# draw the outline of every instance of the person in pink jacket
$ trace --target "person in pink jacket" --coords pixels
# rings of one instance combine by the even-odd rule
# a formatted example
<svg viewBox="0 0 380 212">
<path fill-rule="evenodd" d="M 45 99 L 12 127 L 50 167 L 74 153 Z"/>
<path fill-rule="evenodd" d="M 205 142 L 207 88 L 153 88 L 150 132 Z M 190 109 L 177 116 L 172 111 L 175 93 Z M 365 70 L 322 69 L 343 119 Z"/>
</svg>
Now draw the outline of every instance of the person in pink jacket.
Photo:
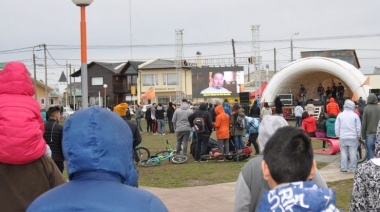
<svg viewBox="0 0 380 212">
<path fill-rule="evenodd" d="M 9 62 L 0 73 L 0 177 L 1 181 L 0 186 L 0 203 L 2 211 L 25 211 L 29 204 L 40 195 L 50 189 L 66 182 L 52 159 L 45 155 L 47 145 L 43 137 L 44 131 L 44 123 L 40 111 L 40 107 L 38 103 L 34 98 L 35 90 L 28 72 L 24 64 L 17 62 Z"/>
</svg>

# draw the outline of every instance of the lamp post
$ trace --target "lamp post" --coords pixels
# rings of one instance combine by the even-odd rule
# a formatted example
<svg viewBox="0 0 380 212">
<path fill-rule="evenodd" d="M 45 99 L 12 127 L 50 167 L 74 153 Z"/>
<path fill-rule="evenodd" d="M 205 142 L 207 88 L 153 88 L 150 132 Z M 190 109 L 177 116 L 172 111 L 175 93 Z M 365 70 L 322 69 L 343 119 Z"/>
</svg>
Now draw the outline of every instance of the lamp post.
<svg viewBox="0 0 380 212">
<path fill-rule="evenodd" d="M 94 0 L 72 0 L 73 3 L 80 7 L 81 11 L 81 20 L 80 24 L 81 38 L 81 74 L 82 94 L 82 108 L 87 108 L 88 106 L 88 83 L 87 62 L 87 51 L 86 30 L 86 22 L 85 7 L 90 5 L 93 1 Z"/>
<path fill-rule="evenodd" d="M 107 86 L 108 88 L 107 84 L 105 84 L 103 85 L 104 91 L 104 108 L 108 107 L 107 106 L 106 100 Z"/>
<path fill-rule="evenodd" d="M 293 41 L 292 37 L 296 35 L 299 35 L 298 31 L 297 33 L 294 33 L 291 37 L 291 62 L 293 62 Z"/>
</svg>

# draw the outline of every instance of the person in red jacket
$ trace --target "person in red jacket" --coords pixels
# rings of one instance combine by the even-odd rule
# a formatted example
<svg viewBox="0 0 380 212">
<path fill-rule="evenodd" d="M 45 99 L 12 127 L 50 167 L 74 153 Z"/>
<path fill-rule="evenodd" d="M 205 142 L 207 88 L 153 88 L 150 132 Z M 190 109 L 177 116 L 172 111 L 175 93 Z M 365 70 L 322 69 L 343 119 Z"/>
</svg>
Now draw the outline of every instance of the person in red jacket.
<svg viewBox="0 0 380 212">
<path fill-rule="evenodd" d="M 336 116 L 340 113 L 340 109 L 338 104 L 335 102 L 334 98 L 330 98 L 329 102 L 331 103 L 327 104 L 326 109 L 326 113 L 329 114 L 334 114 Z"/>
<path fill-rule="evenodd" d="M 214 126 L 216 130 L 217 143 L 218 147 L 218 151 L 223 154 L 229 154 L 229 142 L 230 134 L 229 130 L 230 126 L 230 118 L 224 111 L 223 107 L 219 104 L 215 109 L 216 119 L 214 123 Z"/>
<path fill-rule="evenodd" d="M 302 128 L 309 136 L 310 137 L 316 137 L 315 133 L 317 129 L 317 122 L 316 118 L 311 115 L 306 111 L 302 113 Z"/>
<path fill-rule="evenodd" d="M 62 184 L 66 182 L 52 159 L 45 155 L 47 145 L 43 137 L 45 129 L 38 102 L 34 99 L 35 89 L 27 69 L 23 63 L 17 62 L 9 62 L 0 73 L 0 177 L 1 181 L 0 186 L 0 199 L 1 211 L 25 211 L 29 204 L 40 195 L 52 188 Z"/>
</svg>

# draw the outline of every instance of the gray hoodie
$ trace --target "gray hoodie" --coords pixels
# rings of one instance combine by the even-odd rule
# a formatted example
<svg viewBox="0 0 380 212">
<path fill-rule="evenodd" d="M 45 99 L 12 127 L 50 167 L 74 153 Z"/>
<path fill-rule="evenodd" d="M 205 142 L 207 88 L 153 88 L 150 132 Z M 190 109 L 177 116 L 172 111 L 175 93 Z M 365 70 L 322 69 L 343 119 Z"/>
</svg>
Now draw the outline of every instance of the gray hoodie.
<svg viewBox="0 0 380 212">
<path fill-rule="evenodd" d="M 175 133 L 176 132 L 190 131 L 191 129 L 190 122 L 189 124 L 188 117 L 193 113 L 192 111 L 187 103 L 181 103 L 183 104 L 179 107 L 181 108 L 176 109 L 173 115 L 172 121 L 174 125 L 175 129 Z"/>
<path fill-rule="evenodd" d="M 365 106 L 362 117 L 362 124 L 361 135 L 363 139 L 366 139 L 367 134 L 368 135 L 372 135 L 376 134 L 378 123 L 380 119 L 380 105 L 378 105 L 378 100 L 375 94 L 371 93 L 369 95 L 367 99 L 367 106 Z"/>
<path fill-rule="evenodd" d="M 268 182 L 263 179 L 263 173 L 261 167 L 261 163 L 264 156 L 261 155 L 252 159 L 244 165 L 238 177 L 235 190 L 236 196 L 235 198 L 234 209 L 235 212 L 248 212 L 257 211 L 260 202 L 265 191 L 269 190 Z M 276 115 L 269 115 L 264 118 L 260 124 L 258 141 L 260 146 L 261 152 L 269 139 L 277 129 L 289 125 L 283 117 Z M 316 170 L 313 180 L 320 188 L 328 188 L 326 183 L 321 176 L 318 170 Z"/>
</svg>

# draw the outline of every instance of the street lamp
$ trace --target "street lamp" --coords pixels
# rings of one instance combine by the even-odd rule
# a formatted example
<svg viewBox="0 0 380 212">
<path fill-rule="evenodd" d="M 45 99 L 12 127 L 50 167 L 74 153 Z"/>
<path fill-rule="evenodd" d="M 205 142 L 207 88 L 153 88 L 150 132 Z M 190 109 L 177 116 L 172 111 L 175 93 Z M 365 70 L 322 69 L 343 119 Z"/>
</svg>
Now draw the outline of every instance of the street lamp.
<svg viewBox="0 0 380 212">
<path fill-rule="evenodd" d="M 291 62 L 293 62 L 293 41 L 292 37 L 296 35 L 299 35 L 299 32 L 294 33 L 291 37 Z"/>
<path fill-rule="evenodd" d="M 87 108 L 88 106 L 88 83 L 87 62 L 87 51 L 86 30 L 86 22 L 85 7 L 90 5 L 93 1 L 94 0 L 72 0 L 72 2 L 81 8 L 81 21 L 80 25 L 81 37 L 81 73 L 82 93 L 82 108 Z"/>
<path fill-rule="evenodd" d="M 107 84 L 105 84 L 103 85 L 104 91 L 104 108 L 108 107 L 107 106 L 106 100 L 107 86 L 108 88 Z"/>
</svg>

